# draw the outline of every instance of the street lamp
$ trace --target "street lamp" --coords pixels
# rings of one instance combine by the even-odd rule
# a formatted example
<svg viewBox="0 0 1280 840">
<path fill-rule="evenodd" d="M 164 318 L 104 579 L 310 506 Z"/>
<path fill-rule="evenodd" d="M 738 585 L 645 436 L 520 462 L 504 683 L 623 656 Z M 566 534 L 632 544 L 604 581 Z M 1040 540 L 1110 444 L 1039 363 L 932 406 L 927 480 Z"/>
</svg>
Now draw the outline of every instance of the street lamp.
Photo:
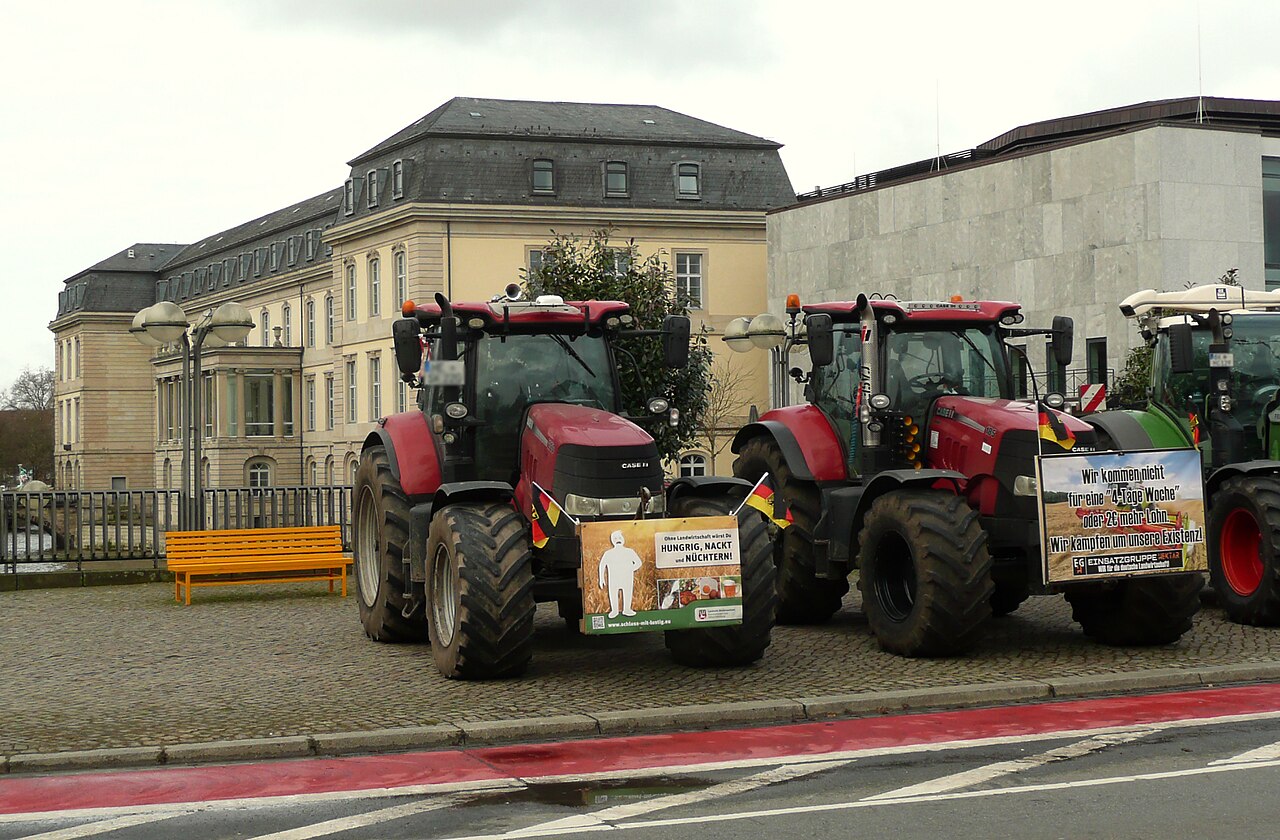
<svg viewBox="0 0 1280 840">
<path fill-rule="evenodd" d="M 180 528 L 188 531 L 204 526 L 203 473 L 201 469 L 201 429 L 195 428 L 201 421 L 201 353 L 204 346 L 216 347 L 232 344 L 245 338 L 255 325 L 248 311 L 242 304 L 227 302 L 212 310 L 206 310 L 193 325 L 182 307 L 166 299 L 135 314 L 130 332 L 140 343 L 151 347 L 180 342 L 183 363 L 182 382 L 182 494 L 179 512 Z M 195 501 L 194 509 L 188 508 L 193 486 Z"/>
<path fill-rule="evenodd" d="M 754 349 L 769 349 L 772 374 L 771 381 L 771 407 L 782 407 L 789 403 L 787 379 L 789 354 L 794 349 L 803 349 L 806 340 L 804 323 L 797 296 L 791 295 L 787 301 L 787 321 L 772 313 L 766 312 L 751 318 L 741 317 L 730 322 L 725 328 L 723 340 L 733 351 L 746 353 Z"/>
</svg>

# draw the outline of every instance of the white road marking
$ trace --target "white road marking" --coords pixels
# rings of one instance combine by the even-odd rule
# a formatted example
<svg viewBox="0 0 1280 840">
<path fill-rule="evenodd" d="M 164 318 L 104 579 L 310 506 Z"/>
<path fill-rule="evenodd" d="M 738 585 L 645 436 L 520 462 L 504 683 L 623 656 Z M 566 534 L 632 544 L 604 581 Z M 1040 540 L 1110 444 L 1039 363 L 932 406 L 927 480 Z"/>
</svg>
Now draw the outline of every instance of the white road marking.
<svg viewBox="0 0 1280 840">
<path fill-rule="evenodd" d="M 347 817 L 339 818 L 257 837 L 251 840 L 305 840 L 378 824 L 452 806 L 461 800 L 457 795 L 439 798 L 418 800 Z"/>
<path fill-rule="evenodd" d="M 702 789 L 613 806 L 588 813 L 542 823 L 521 829 L 513 830 L 499 836 L 506 838 L 517 838 L 559 835 L 568 829 L 603 826 L 608 827 L 611 823 L 670 808 L 702 802 L 749 791 L 847 765 L 851 761 L 830 761 L 781 766 L 768 771 L 714 785 Z"/>
<path fill-rule="evenodd" d="M 164 813 L 295 805 L 321 802 L 368 799 L 394 796 L 524 788 L 528 784 L 638 778 L 649 776 L 689 774 L 726 770 L 937 752 L 969 748 L 1081 738 L 1111 733 L 1133 731 L 1135 725 L 1100 727 L 949 741 L 812 754 L 684 764 L 573 774 L 561 774 L 460 783 L 426 784 L 265 797 L 251 797 L 223 800 L 89 808 L 74 808 L 49 811 L 0 814 L 0 824 L 92 816 L 106 817 L 142 813 Z M 1280 719 L 1280 710 L 1264 712 L 1182 719 L 1140 724 L 1143 729 L 1153 732 Z M 0 778 L 0 795 L 4 794 L 4 780 Z"/>
<path fill-rule="evenodd" d="M 73 826 L 44 833 L 29 836 L 23 840 L 74 840 L 131 827 L 160 821 L 190 813 L 188 810 L 163 813 L 135 814 Z"/>
<path fill-rule="evenodd" d="M 1280 742 L 1271 744 L 1248 751 L 1226 759 L 1221 759 L 1210 762 L 1210 766 L 1252 762 L 1267 761 L 1280 758 Z"/>
<path fill-rule="evenodd" d="M 897 799 L 943 793 L 983 783 L 1005 776 L 1046 765 L 1050 763 L 1077 758 L 1116 745 L 1130 742 L 1149 734 L 1151 730 L 1143 730 L 1105 734 L 1048 750 L 1039 754 L 990 764 L 865 798 L 869 800 Z"/>
</svg>

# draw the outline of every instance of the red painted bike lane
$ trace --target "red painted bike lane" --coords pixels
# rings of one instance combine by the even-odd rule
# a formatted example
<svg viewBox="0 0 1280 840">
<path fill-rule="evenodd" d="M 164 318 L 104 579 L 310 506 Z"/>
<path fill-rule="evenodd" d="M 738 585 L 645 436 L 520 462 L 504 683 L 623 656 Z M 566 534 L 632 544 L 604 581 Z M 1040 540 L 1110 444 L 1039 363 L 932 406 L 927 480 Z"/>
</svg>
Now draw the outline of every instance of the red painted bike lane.
<svg viewBox="0 0 1280 840">
<path fill-rule="evenodd" d="M 1131 726 L 1280 712 L 1280 684 L 1262 685 L 928 713 L 920 713 L 754 728 L 674 733 L 512 746 L 446 750 L 386 755 L 0 778 L 0 815 L 84 809 L 157 805 L 456 784 L 530 780 L 557 776 L 685 768 L 748 761 L 811 759 L 829 754 Z"/>
</svg>

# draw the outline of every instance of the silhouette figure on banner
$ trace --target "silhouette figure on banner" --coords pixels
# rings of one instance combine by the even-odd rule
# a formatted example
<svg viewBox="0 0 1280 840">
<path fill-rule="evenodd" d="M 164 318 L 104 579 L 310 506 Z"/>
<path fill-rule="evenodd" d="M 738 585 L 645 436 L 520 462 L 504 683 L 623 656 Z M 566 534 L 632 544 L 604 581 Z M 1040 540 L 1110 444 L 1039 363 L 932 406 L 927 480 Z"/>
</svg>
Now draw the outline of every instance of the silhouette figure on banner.
<svg viewBox="0 0 1280 840">
<path fill-rule="evenodd" d="M 632 607 L 634 591 L 635 574 L 642 566 L 641 558 L 634 550 L 625 546 L 625 541 L 622 531 L 616 529 L 611 535 L 612 548 L 606 550 L 602 555 L 599 566 L 599 586 L 608 590 L 610 605 L 609 618 L 616 618 L 620 615 L 633 616 L 637 614 Z"/>
</svg>

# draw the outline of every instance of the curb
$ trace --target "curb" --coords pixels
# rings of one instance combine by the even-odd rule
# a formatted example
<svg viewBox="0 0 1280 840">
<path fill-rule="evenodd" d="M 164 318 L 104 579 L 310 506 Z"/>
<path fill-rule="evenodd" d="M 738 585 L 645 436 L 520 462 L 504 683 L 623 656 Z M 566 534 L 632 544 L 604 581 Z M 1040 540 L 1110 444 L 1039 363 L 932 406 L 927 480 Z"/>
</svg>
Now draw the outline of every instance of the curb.
<svg viewBox="0 0 1280 840">
<path fill-rule="evenodd" d="M 1070 677 L 793 698 L 499 720 L 443 722 L 437 724 L 361 731 L 46 753 L 22 753 L 0 756 L 0 774 L 41 773 L 253 761 L 471 747 L 662 732 L 825 721 L 830 719 L 1115 694 L 1120 692 L 1202 688 L 1234 683 L 1280 682 L 1280 661 L 1181 669 L 1164 669 Z"/>
</svg>

